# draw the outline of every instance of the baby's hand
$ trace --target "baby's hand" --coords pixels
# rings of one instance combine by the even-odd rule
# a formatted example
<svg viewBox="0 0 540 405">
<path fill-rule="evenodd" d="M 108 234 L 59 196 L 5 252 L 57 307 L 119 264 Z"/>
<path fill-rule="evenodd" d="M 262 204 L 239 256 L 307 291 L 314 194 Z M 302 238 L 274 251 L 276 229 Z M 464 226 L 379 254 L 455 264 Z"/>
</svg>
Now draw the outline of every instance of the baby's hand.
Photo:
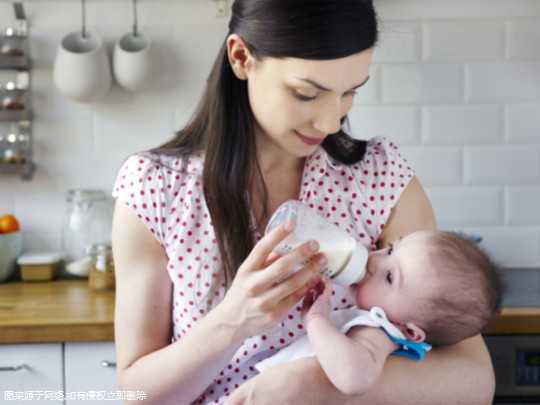
<svg viewBox="0 0 540 405">
<path fill-rule="evenodd" d="M 304 325 L 307 326 L 310 320 L 320 316 L 328 318 L 330 310 L 330 300 L 332 293 L 332 284 L 329 277 L 325 276 L 323 280 L 315 287 L 310 290 L 304 297 L 302 309 L 302 317 Z"/>
</svg>

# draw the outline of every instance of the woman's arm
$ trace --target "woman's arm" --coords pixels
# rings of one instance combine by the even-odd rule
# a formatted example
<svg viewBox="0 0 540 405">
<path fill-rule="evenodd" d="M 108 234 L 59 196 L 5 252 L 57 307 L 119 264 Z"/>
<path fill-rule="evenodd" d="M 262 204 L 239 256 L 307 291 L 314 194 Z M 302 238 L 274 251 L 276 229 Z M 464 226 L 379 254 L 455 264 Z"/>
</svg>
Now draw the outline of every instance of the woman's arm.
<svg viewBox="0 0 540 405">
<path fill-rule="evenodd" d="M 113 227 L 113 243 L 117 282 L 115 324 L 118 381 L 121 390 L 144 391 L 147 395 L 145 403 L 191 403 L 199 397 L 214 378 L 227 364 L 241 343 L 246 337 L 268 329 L 275 325 L 296 302 L 320 281 L 319 271 L 323 265 L 319 260 L 313 260 L 302 269 L 279 284 L 275 282 L 318 251 L 318 245 L 305 244 L 284 257 L 269 259 L 272 250 L 292 229 L 281 226 L 260 241 L 240 268 L 232 286 L 222 302 L 192 327 L 186 335 L 174 343 L 170 342 L 172 331 L 171 315 L 172 305 L 172 286 L 167 270 L 167 259 L 165 251 L 151 233 L 130 208 L 121 202 L 116 203 Z"/>
<path fill-rule="evenodd" d="M 239 388 L 231 398 L 231 403 L 264 403 L 265 394 L 274 387 L 279 386 L 279 398 L 274 392 L 272 399 L 277 402 L 331 403 L 429 403 L 455 403 L 484 404 L 491 403 L 494 391 L 494 376 L 489 355 L 481 337 L 477 336 L 455 345 L 435 348 L 420 363 L 398 356 L 391 356 L 387 359 L 381 377 L 372 390 L 360 397 L 347 397 L 333 387 L 315 358 L 302 359 L 295 362 L 277 367 L 259 375 Z M 433 211 L 425 193 L 417 179 L 413 178 L 396 204 L 379 240 L 381 249 L 401 236 L 419 230 L 436 230 L 436 224 Z"/>
<path fill-rule="evenodd" d="M 389 356 L 386 361 L 382 375 L 371 390 L 362 396 L 354 397 L 344 395 L 333 386 L 315 357 L 307 357 L 274 367 L 248 381 L 233 393 L 226 405 L 249 404 L 260 405 L 282 403 L 358 405 L 387 404 L 467 404 L 476 405 L 492 403 L 492 376 L 486 377 L 485 369 L 490 367 L 489 363 L 478 362 L 478 356 L 469 359 L 469 353 L 483 347 L 483 342 L 480 347 L 476 337 L 453 346 L 437 349 L 426 355 L 422 361 L 416 362 L 401 356 Z"/>
</svg>

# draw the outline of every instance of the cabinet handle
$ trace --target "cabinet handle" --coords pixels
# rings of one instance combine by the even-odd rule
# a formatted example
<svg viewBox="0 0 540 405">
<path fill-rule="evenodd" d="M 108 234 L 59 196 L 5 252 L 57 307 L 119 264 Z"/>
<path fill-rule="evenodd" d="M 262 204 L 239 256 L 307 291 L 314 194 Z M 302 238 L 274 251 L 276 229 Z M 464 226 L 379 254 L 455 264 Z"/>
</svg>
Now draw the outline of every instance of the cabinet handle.
<svg viewBox="0 0 540 405">
<path fill-rule="evenodd" d="M 104 359 L 101 363 L 102 367 L 108 368 L 111 367 L 111 368 L 114 367 L 115 369 L 116 365 L 116 362 L 112 362 L 105 360 Z"/>
<path fill-rule="evenodd" d="M 24 368 L 26 368 L 26 365 L 24 364 L 20 364 L 22 365 L 12 366 L 4 367 L 0 367 L 0 372 L 3 371 L 18 371 Z"/>
</svg>

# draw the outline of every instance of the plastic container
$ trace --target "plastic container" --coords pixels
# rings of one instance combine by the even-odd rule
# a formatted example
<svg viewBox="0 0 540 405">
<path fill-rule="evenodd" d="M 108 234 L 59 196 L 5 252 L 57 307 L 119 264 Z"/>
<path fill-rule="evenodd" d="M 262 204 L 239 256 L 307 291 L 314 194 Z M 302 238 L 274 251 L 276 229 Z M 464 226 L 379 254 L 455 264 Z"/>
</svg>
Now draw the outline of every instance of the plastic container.
<svg viewBox="0 0 540 405">
<path fill-rule="evenodd" d="M 45 252 L 41 253 L 27 253 L 20 256 L 17 263 L 20 265 L 21 277 L 22 281 L 50 281 L 54 279 L 56 275 L 56 270 L 61 258 L 61 254 L 56 252 Z"/>
<path fill-rule="evenodd" d="M 357 283 L 363 279 L 368 256 L 368 249 L 345 232 L 315 213 L 306 206 L 297 201 L 289 200 L 279 207 L 271 218 L 265 231 L 266 234 L 284 221 L 289 220 L 296 223 L 295 230 L 276 247 L 274 251 L 279 254 L 284 255 L 303 243 L 312 239 L 317 240 L 320 246 L 320 251 L 326 255 L 328 262 L 322 274 L 330 276 L 335 283 L 346 286 Z"/>
</svg>

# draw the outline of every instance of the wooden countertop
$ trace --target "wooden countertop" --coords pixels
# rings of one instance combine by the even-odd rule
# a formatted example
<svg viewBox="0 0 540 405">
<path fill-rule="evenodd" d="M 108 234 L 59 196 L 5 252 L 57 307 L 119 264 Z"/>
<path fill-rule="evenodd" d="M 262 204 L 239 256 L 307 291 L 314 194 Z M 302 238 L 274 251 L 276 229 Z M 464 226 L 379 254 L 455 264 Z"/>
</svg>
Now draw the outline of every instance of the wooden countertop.
<svg viewBox="0 0 540 405">
<path fill-rule="evenodd" d="M 96 292 L 90 289 L 86 280 L 58 280 L 49 282 L 14 282 L 0 283 L 0 343 L 74 342 L 79 341 L 114 341 L 114 292 Z M 540 334 L 540 307 L 504 308 L 502 313 L 482 332 L 487 335 L 500 334 Z"/>
<path fill-rule="evenodd" d="M 507 307 L 502 310 L 500 315 L 484 329 L 483 333 L 484 335 L 505 334 L 540 334 L 540 307 Z"/>
<path fill-rule="evenodd" d="M 0 343 L 72 342 L 81 341 L 114 341 L 114 304 L 115 296 L 114 292 L 96 292 L 90 289 L 86 280 L 59 280 L 48 282 L 14 282 L 0 283 Z"/>
</svg>

